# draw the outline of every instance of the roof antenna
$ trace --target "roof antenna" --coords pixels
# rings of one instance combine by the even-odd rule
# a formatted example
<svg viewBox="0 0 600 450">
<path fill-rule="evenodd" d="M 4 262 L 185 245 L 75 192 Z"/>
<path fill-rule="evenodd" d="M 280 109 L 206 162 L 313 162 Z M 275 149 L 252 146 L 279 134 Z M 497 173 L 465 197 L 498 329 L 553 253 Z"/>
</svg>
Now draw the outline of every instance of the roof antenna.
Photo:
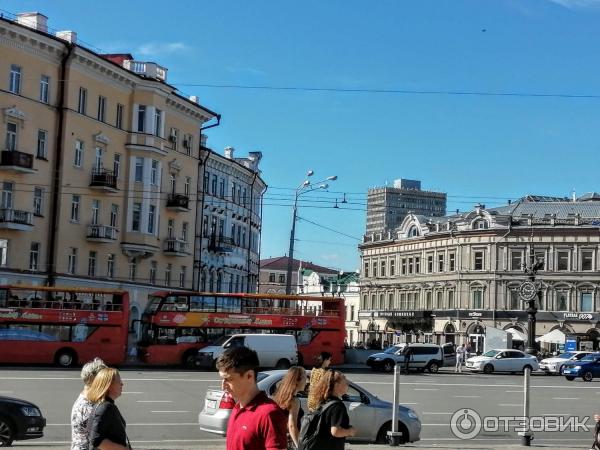
<svg viewBox="0 0 600 450">
<path fill-rule="evenodd" d="M 575 202 L 576 202 L 576 195 L 575 188 L 573 188 L 572 191 L 572 201 Z"/>
<path fill-rule="evenodd" d="M 334 204 L 333 208 L 339 209 L 338 202 L 336 198 L 335 202 L 335 206 Z"/>
<path fill-rule="evenodd" d="M 346 199 L 346 193 L 344 193 L 343 196 L 343 201 L 342 199 L 341 203 L 344 204 L 348 203 Z"/>
</svg>

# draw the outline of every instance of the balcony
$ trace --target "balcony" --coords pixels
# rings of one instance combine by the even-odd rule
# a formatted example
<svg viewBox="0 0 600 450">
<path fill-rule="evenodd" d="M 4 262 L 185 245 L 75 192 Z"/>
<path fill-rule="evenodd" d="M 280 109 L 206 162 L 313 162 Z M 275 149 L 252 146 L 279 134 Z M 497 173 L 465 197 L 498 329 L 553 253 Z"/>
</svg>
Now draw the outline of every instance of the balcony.
<svg viewBox="0 0 600 450">
<path fill-rule="evenodd" d="M 185 212 L 189 211 L 189 196 L 182 194 L 169 194 L 167 200 L 167 209 L 180 212 Z"/>
<path fill-rule="evenodd" d="M 133 72 L 139 75 L 166 82 L 167 74 L 168 69 L 155 63 L 151 62 L 147 62 L 131 60 L 123 60 L 123 66 L 124 68 Z"/>
<path fill-rule="evenodd" d="M 34 173 L 37 171 L 33 169 L 33 155 L 17 151 L 6 150 L 1 152 L 0 159 L 0 170 L 17 172 L 22 173 Z"/>
<path fill-rule="evenodd" d="M 163 251 L 165 255 L 172 256 L 186 256 L 190 255 L 188 248 L 188 243 L 180 239 L 174 238 L 165 238 L 163 246 Z"/>
<path fill-rule="evenodd" d="M 110 192 L 117 192 L 117 178 L 113 171 L 100 168 L 95 168 L 92 172 L 92 176 L 91 180 L 90 187 Z"/>
<path fill-rule="evenodd" d="M 24 231 L 30 231 L 33 227 L 33 214 L 27 211 L 17 210 L 10 208 L 0 208 L 0 229 L 8 229 Z"/>
<path fill-rule="evenodd" d="M 218 253 L 231 253 L 235 244 L 233 238 L 221 236 L 217 237 L 213 235 L 209 238 L 208 249 L 210 251 Z"/>
<path fill-rule="evenodd" d="M 103 225 L 89 225 L 87 235 L 86 237 L 88 241 L 95 242 L 106 243 L 115 242 L 117 238 L 117 230 L 115 227 Z"/>
</svg>

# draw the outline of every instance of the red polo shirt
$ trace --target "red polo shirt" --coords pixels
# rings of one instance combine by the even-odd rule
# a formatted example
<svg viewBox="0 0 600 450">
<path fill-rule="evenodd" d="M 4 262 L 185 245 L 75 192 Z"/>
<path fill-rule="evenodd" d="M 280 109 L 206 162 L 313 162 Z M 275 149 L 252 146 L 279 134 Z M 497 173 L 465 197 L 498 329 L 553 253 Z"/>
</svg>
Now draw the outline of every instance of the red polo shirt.
<svg viewBox="0 0 600 450">
<path fill-rule="evenodd" d="M 287 448 L 287 416 L 262 390 L 244 407 L 240 407 L 239 403 L 235 405 L 228 423 L 226 445 L 226 450 L 278 450 Z"/>
</svg>

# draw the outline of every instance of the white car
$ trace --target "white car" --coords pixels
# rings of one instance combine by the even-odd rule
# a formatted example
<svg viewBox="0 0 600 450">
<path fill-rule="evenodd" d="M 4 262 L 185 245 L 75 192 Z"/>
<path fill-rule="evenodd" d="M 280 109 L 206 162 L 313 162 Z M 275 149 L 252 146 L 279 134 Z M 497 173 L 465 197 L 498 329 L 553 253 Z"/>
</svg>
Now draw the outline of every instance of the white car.
<svg viewBox="0 0 600 450">
<path fill-rule="evenodd" d="M 540 361 L 539 365 L 540 369 L 544 371 L 548 374 L 562 374 L 562 368 L 565 363 L 569 361 L 577 361 L 594 352 L 584 351 L 569 351 L 561 354 L 555 357 L 550 358 L 546 358 Z"/>
<path fill-rule="evenodd" d="M 465 365 L 465 369 L 490 374 L 494 372 L 523 372 L 527 366 L 533 371 L 539 370 L 539 364 L 536 357 L 518 350 L 500 349 L 494 349 L 487 352 L 482 355 L 467 359 Z"/>
</svg>

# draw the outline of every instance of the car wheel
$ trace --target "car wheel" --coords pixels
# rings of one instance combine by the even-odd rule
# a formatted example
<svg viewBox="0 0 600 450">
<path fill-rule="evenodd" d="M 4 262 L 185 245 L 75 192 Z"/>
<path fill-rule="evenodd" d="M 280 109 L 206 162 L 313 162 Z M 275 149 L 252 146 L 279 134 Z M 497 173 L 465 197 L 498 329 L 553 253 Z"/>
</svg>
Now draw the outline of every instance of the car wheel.
<svg viewBox="0 0 600 450">
<path fill-rule="evenodd" d="M 385 360 L 382 366 L 382 369 L 386 372 L 392 372 L 394 369 L 395 363 L 391 360 Z"/>
<path fill-rule="evenodd" d="M 559 369 L 558 373 L 559 375 L 563 375 L 564 373 L 562 365 Z"/>
<path fill-rule="evenodd" d="M 565 376 L 566 380 L 571 381 L 572 381 L 576 378 L 573 376 Z"/>
<path fill-rule="evenodd" d="M 488 374 L 490 374 L 494 372 L 494 368 L 492 364 L 486 364 L 483 369 L 483 373 Z"/>
<path fill-rule="evenodd" d="M 289 360 L 285 359 L 281 359 L 279 360 L 278 360 L 275 366 L 276 369 L 284 369 L 282 370 L 288 369 L 290 368 L 290 364 Z"/>
<path fill-rule="evenodd" d="M 6 447 L 11 446 L 14 438 L 13 429 L 11 425 L 7 419 L 0 417 L 0 447 Z"/>
<path fill-rule="evenodd" d="M 68 349 L 64 349 L 58 351 L 55 356 L 55 361 L 59 366 L 64 367 L 70 367 L 74 366 L 77 362 L 77 357 L 76 353 L 72 350 Z"/>
<path fill-rule="evenodd" d="M 593 378 L 593 375 L 591 371 L 587 371 L 582 374 L 582 379 L 587 382 L 591 382 Z"/>
<path fill-rule="evenodd" d="M 183 355 L 182 360 L 182 365 L 186 368 L 190 369 L 196 367 L 196 357 L 197 351 L 188 351 Z"/>
<path fill-rule="evenodd" d="M 533 369 L 531 365 L 528 364 L 523 367 L 523 373 L 525 373 L 526 369 L 529 368 L 531 374 L 532 371 L 533 373 Z"/>
<path fill-rule="evenodd" d="M 427 369 L 429 372 L 430 373 L 438 373 L 439 369 L 439 364 L 436 362 L 432 362 L 428 365 Z"/>
<path fill-rule="evenodd" d="M 392 422 L 390 421 L 382 425 L 377 434 L 376 441 L 377 444 L 383 444 L 388 445 L 391 443 L 390 438 L 387 433 L 392 430 Z M 408 431 L 406 427 L 402 422 L 398 422 L 398 431 L 402 433 L 402 435 L 399 440 L 400 445 L 406 443 L 408 438 Z"/>
</svg>

